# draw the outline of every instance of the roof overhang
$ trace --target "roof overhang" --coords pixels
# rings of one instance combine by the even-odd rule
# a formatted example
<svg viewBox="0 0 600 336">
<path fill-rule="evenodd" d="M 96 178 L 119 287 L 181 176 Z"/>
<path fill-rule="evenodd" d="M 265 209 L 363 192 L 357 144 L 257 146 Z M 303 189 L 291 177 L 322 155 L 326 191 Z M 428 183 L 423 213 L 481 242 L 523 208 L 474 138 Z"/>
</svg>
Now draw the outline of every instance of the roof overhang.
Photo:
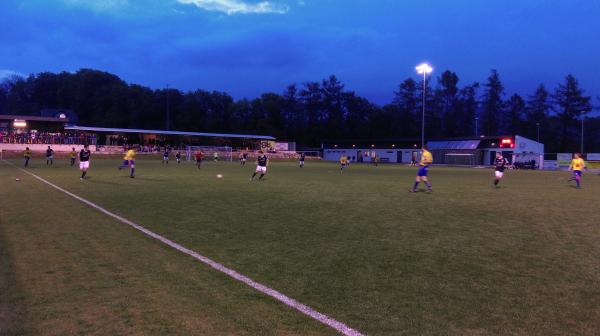
<svg viewBox="0 0 600 336">
<path fill-rule="evenodd" d="M 0 120 L 19 120 L 32 121 L 49 122 L 66 123 L 70 122 L 68 118 L 43 117 L 38 116 L 18 115 L 0 115 Z"/>
<path fill-rule="evenodd" d="M 158 130 L 137 129 L 115 128 L 93 127 L 83 126 L 65 126 L 64 130 L 110 133 L 123 133 L 146 134 L 174 135 L 179 136 L 215 137 L 247 139 L 266 140 L 275 140 L 275 138 L 271 136 L 260 135 L 244 134 L 213 133 L 195 132 L 172 131 Z"/>
</svg>

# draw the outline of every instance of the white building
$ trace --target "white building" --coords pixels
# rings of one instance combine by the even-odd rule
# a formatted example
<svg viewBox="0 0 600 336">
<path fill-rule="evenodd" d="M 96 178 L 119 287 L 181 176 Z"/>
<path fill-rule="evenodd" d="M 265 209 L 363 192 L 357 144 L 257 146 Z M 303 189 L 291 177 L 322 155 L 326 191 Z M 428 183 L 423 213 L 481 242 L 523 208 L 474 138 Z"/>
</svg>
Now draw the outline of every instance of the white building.
<svg viewBox="0 0 600 336">
<path fill-rule="evenodd" d="M 492 165 L 496 152 L 500 151 L 512 163 L 523 163 L 532 164 L 538 168 L 543 168 L 543 161 L 544 145 L 533 140 L 517 135 L 511 136 L 472 137 L 445 139 L 430 139 L 427 144 L 434 157 L 434 163 L 439 164 L 462 165 Z M 386 140 L 358 141 L 329 141 L 322 144 L 324 160 L 337 161 L 343 155 L 347 155 L 352 162 L 371 162 L 377 157 L 381 163 L 409 163 L 413 160 L 418 160 L 420 155 L 419 141 L 414 139 L 390 139 Z"/>
</svg>

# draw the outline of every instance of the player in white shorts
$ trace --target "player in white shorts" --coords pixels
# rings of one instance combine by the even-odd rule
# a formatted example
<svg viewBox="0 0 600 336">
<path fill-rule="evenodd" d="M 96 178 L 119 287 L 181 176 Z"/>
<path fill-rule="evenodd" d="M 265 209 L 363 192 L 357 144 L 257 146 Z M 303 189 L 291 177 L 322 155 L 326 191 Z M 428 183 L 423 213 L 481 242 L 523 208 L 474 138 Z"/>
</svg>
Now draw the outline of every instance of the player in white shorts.
<svg viewBox="0 0 600 336">
<path fill-rule="evenodd" d="M 169 162 L 169 156 L 170 154 L 168 149 L 165 149 L 164 153 L 163 154 L 163 159 L 162 163 L 165 164 L 165 163 L 168 164 Z"/>
<path fill-rule="evenodd" d="M 502 153 L 497 151 L 495 161 L 495 172 L 494 187 L 497 187 L 498 184 L 503 177 L 505 168 L 509 164 L 507 159 L 503 157 Z"/>
<path fill-rule="evenodd" d="M 260 173 L 259 181 L 260 180 L 262 180 L 267 171 L 268 160 L 267 156 L 262 152 L 264 151 L 259 151 L 259 155 L 257 158 L 257 167 L 250 180 L 252 181 L 257 174 Z"/>
<path fill-rule="evenodd" d="M 85 178 L 87 171 L 89 168 L 91 152 L 88 147 L 90 147 L 86 144 L 79 154 L 79 162 L 80 160 L 79 166 L 82 173 L 80 180 L 82 180 Z"/>
</svg>

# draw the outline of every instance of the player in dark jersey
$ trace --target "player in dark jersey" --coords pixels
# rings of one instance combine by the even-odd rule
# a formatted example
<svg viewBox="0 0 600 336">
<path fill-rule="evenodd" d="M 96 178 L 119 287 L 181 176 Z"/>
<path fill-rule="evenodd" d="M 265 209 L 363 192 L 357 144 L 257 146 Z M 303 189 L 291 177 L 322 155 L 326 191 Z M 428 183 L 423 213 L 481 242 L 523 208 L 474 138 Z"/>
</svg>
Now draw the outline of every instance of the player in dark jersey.
<svg viewBox="0 0 600 336">
<path fill-rule="evenodd" d="M 259 181 L 260 180 L 262 180 L 267 171 L 268 160 L 267 156 L 262 152 L 264 151 L 259 151 L 259 155 L 257 158 L 257 165 L 256 169 L 251 178 L 250 181 L 252 181 L 257 174 L 260 173 Z"/>
<path fill-rule="evenodd" d="M 164 153 L 163 154 L 163 158 L 162 163 L 165 164 L 165 163 L 168 164 L 169 162 L 169 154 L 170 154 L 168 149 L 165 149 Z"/>
<path fill-rule="evenodd" d="M 88 147 L 90 147 L 86 144 L 79 154 L 79 162 L 80 160 L 79 166 L 82 173 L 80 180 L 83 180 L 85 177 L 89 168 L 89 167 L 91 152 Z"/>
<path fill-rule="evenodd" d="M 304 167 L 305 161 L 305 153 L 301 153 L 299 157 L 299 167 L 302 168 Z"/>
<path fill-rule="evenodd" d="M 495 172 L 494 187 L 497 187 L 500 181 L 503 177 L 505 168 L 509 163 L 507 159 L 503 157 L 502 153 L 498 152 L 497 151 L 494 165 L 495 163 Z"/>
<path fill-rule="evenodd" d="M 178 151 L 176 154 L 175 158 L 176 156 L 176 159 L 177 163 L 180 164 L 181 162 L 181 153 Z"/>
<path fill-rule="evenodd" d="M 49 165 L 53 165 L 53 155 L 54 153 L 53 148 L 52 150 L 50 146 L 48 146 L 46 152 L 46 164 Z"/>
<path fill-rule="evenodd" d="M 242 152 L 242 157 L 241 164 L 242 166 L 246 166 L 245 165 L 247 161 L 248 154 L 244 152 L 243 154 Z"/>
</svg>

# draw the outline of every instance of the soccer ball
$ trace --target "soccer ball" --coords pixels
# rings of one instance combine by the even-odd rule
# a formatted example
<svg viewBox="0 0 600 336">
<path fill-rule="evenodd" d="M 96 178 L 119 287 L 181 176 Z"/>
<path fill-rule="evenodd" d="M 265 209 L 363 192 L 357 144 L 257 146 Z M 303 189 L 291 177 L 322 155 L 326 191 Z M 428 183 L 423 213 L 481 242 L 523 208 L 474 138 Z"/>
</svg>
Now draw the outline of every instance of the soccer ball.
<svg viewBox="0 0 600 336">
<path fill-rule="evenodd" d="M 217 173 L 216 178 L 221 179 L 223 178 L 223 175 L 222 174 L 218 174 Z"/>
<path fill-rule="evenodd" d="M 15 178 L 15 181 L 20 181 L 20 179 L 19 178 Z"/>
</svg>

